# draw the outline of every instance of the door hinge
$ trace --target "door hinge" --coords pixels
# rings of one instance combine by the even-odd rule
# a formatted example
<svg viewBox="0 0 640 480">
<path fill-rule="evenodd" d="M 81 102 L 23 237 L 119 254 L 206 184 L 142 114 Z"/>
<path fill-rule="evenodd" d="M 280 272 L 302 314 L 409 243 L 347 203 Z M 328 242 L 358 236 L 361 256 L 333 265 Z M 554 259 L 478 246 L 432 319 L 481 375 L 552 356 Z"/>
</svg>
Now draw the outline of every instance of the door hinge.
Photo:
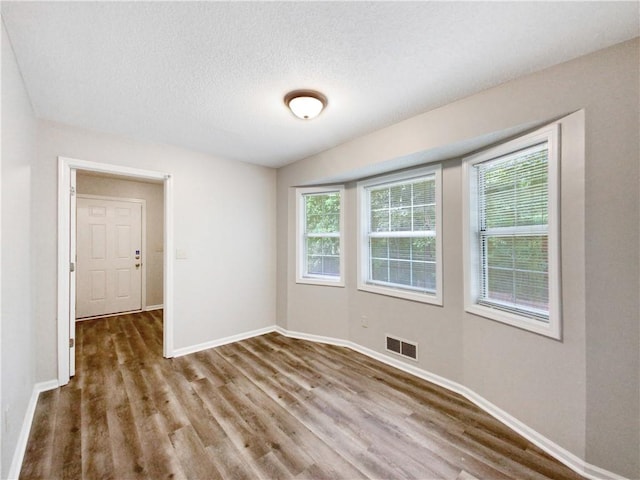
<svg viewBox="0 0 640 480">
<path fill-rule="evenodd" d="M 71 196 L 74 196 L 76 194 L 76 190 L 74 186 L 71 186 L 70 188 L 70 192 Z"/>
<path fill-rule="evenodd" d="M 70 272 L 74 272 L 75 270 L 75 264 L 74 262 L 70 262 Z"/>
<path fill-rule="evenodd" d="M 70 338 L 69 341 L 69 348 L 73 348 L 75 344 L 75 342 L 73 338 Z"/>
</svg>

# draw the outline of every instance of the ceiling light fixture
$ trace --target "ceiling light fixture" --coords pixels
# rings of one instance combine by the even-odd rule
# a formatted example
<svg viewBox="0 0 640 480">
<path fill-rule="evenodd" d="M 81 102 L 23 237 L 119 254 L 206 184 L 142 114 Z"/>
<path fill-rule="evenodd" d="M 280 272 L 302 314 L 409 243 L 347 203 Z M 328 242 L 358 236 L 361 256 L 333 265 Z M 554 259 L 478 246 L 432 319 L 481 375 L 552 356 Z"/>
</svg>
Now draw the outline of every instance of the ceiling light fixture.
<svg viewBox="0 0 640 480">
<path fill-rule="evenodd" d="M 284 98 L 284 102 L 296 117 L 306 120 L 316 118 L 327 105 L 327 98 L 322 94 L 316 91 L 310 90 L 297 90 L 288 93 Z"/>
</svg>

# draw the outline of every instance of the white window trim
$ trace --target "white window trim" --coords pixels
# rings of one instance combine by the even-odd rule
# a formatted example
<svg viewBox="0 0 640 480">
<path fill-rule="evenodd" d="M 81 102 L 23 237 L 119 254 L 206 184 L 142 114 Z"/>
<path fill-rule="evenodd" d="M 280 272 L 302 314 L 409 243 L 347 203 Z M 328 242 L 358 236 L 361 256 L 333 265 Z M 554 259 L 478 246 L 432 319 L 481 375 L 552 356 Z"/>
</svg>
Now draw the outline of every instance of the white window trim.
<svg viewBox="0 0 640 480">
<path fill-rule="evenodd" d="M 359 237 L 357 244 L 357 263 L 358 279 L 357 286 L 358 290 L 442 306 L 442 275 L 443 271 L 442 252 L 443 237 L 442 230 L 442 168 L 440 163 L 421 168 L 405 171 L 357 182 L 357 202 Z M 399 287 L 368 283 L 369 271 L 368 227 L 369 207 L 365 189 L 369 187 L 393 183 L 404 183 L 416 178 L 435 173 L 436 219 L 436 290 L 434 294 L 413 291 Z"/>
<path fill-rule="evenodd" d="M 340 185 L 335 186 L 317 187 L 304 187 L 296 188 L 296 283 L 327 286 L 344 287 L 345 265 L 344 221 L 345 201 L 344 190 L 344 186 Z M 304 195 L 313 194 L 326 194 L 338 192 L 340 196 L 340 218 L 339 225 L 340 231 L 338 235 L 328 234 L 326 236 L 338 236 L 340 243 L 340 258 L 339 262 L 340 276 L 336 277 L 320 275 L 312 275 L 306 274 L 305 269 L 304 229 L 305 223 Z"/>
<path fill-rule="evenodd" d="M 560 123 L 554 123 L 529 134 L 470 156 L 463 159 L 463 246 L 465 297 L 465 310 L 470 313 L 556 339 L 561 339 L 561 304 L 560 219 L 559 191 L 560 185 Z M 474 226 L 478 224 L 474 199 L 476 195 L 473 168 L 476 164 L 547 141 L 549 146 L 548 167 L 549 194 L 548 198 L 549 292 L 549 316 L 548 323 L 520 314 L 505 311 L 476 303 L 480 290 L 478 270 L 480 266 L 479 249 L 477 244 L 478 232 Z"/>
</svg>

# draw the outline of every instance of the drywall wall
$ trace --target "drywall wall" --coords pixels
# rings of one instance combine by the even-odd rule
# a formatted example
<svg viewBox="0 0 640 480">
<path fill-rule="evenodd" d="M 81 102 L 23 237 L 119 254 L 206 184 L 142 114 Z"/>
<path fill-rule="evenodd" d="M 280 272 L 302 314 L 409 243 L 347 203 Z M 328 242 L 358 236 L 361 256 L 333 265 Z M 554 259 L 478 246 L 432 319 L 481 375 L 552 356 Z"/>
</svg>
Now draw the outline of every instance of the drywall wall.
<svg viewBox="0 0 640 480">
<path fill-rule="evenodd" d="M 146 250 L 145 254 L 146 286 L 146 295 L 144 307 L 153 306 L 161 306 L 163 302 L 163 259 L 164 241 L 163 237 L 164 231 L 164 189 L 162 184 L 121 179 L 78 172 L 76 189 L 79 194 L 85 194 L 134 199 L 142 199 L 146 201 Z"/>
<path fill-rule="evenodd" d="M 597 465 L 620 465 L 620 473 L 632 478 L 640 478 L 638 451 L 640 422 L 638 373 L 640 364 L 637 353 L 640 347 L 637 341 L 640 324 L 637 299 L 638 283 L 638 217 L 640 206 L 638 183 L 640 159 L 640 53 L 635 42 L 635 50 L 613 50 L 601 67 L 600 76 L 584 77 L 594 97 L 587 112 L 586 153 L 586 256 L 587 392 L 587 458 Z M 635 450 L 635 467 L 630 469 L 633 450 Z"/>
<path fill-rule="evenodd" d="M 275 320 L 275 171 L 271 169 L 222 159 L 174 147 L 134 141 L 121 137 L 92 132 L 41 120 L 38 125 L 38 148 L 33 176 L 34 199 L 33 236 L 38 244 L 36 259 L 40 272 L 34 284 L 39 296 L 37 315 L 37 334 L 39 353 L 37 368 L 38 378 L 44 380 L 56 377 L 56 212 L 58 156 L 158 171 L 171 174 L 173 179 L 175 248 L 185 251 L 187 258 L 174 260 L 174 349 L 183 348 L 272 325 Z"/>
<path fill-rule="evenodd" d="M 639 40 L 633 40 L 510 82 L 412 118 L 278 170 L 278 279 L 277 323 L 290 330 L 343 337 L 384 354 L 384 333 L 393 333 L 420 343 L 420 367 L 465 385 L 587 462 L 632 478 L 640 478 L 640 393 L 639 357 L 640 326 L 637 296 L 639 287 L 638 92 Z M 560 342 L 469 314 L 463 311 L 461 196 L 461 152 L 568 115 L 562 128 L 572 134 L 562 140 L 562 246 L 564 338 Z M 347 264 L 345 289 L 295 284 L 295 186 L 345 181 L 443 158 L 444 307 L 424 305 L 356 290 L 356 220 L 354 183 L 347 184 L 345 256 Z M 361 327 L 361 315 L 368 316 L 368 328 Z"/>
<path fill-rule="evenodd" d="M 1 224 L 2 228 L 1 259 L 2 271 L 1 286 L 1 399 L 1 479 L 7 477 L 35 380 L 36 343 L 34 337 L 35 331 L 32 306 L 32 269 L 37 270 L 37 265 L 32 263 L 33 253 L 31 241 L 31 166 L 35 150 L 36 120 L 3 24 L 2 29 L 2 107 Z"/>
</svg>

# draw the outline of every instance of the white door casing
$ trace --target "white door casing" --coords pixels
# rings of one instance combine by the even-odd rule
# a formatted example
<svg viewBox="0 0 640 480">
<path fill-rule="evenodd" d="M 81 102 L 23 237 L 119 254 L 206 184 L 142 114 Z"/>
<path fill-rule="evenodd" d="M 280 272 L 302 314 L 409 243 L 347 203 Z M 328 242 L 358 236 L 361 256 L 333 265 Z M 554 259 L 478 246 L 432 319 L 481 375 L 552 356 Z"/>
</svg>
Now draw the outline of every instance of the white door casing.
<svg viewBox="0 0 640 480">
<path fill-rule="evenodd" d="M 142 223 L 144 200 L 126 200 L 77 195 L 77 274 L 76 319 L 84 318 L 138 310 L 142 309 L 143 235 Z"/>
<path fill-rule="evenodd" d="M 76 178 L 77 171 L 74 169 L 70 171 L 70 199 L 68 212 L 69 214 L 69 258 L 70 262 L 69 275 L 69 298 L 68 302 L 69 314 L 69 318 L 73 320 L 73 328 L 69 328 L 69 353 L 68 357 L 69 367 L 69 375 L 74 377 L 76 364 L 75 359 L 75 320 L 77 272 L 76 263 L 76 208 L 77 200 L 76 189 L 77 185 Z"/>
<path fill-rule="evenodd" d="M 173 202 L 173 176 L 168 173 L 141 169 L 118 165 L 95 162 L 59 156 L 58 161 L 58 223 L 57 290 L 58 382 L 60 386 L 67 384 L 74 372 L 70 356 L 75 350 L 69 345 L 75 336 L 75 302 L 71 303 L 76 290 L 72 288 L 75 274 L 70 275 L 70 265 L 75 262 L 75 250 L 70 249 L 75 240 L 70 233 L 75 224 L 71 217 L 73 198 L 75 193 L 72 189 L 75 185 L 74 175 L 76 170 L 163 182 L 164 188 L 164 248 L 163 341 L 163 356 L 168 359 L 174 356 L 173 339 L 173 319 L 174 287 L 173 277 L 174 267 Z"/>
</svg>

